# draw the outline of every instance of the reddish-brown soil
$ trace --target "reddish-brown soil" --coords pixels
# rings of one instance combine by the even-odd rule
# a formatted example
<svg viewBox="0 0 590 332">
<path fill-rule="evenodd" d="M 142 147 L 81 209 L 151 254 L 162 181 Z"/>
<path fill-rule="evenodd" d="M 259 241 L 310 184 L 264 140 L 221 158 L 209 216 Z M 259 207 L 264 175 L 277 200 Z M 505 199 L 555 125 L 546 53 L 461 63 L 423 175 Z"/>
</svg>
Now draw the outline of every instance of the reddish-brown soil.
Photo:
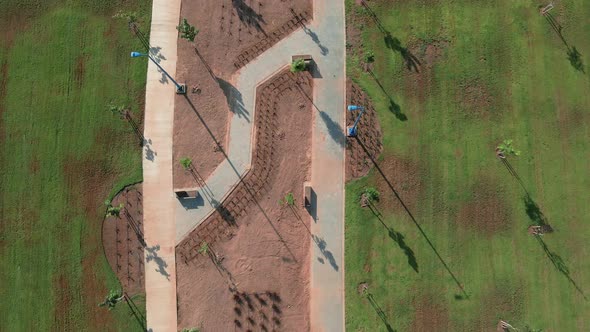
<svg viewBox="0 0 590 332">
<path fill-rule="evenodd" d="M 223 155 L 219 150 L 226 147 L 228 124 L 232 115 L 228 104 L 239 101 L 239 93 L 234 89 L 232 75 L 240 68 L 300 26 L 300 22 L 311 20 L 311 0 L 204 0 L 202 1 L 182 1 L 181 17 L 186 19 L 200 30 L 194 43 L 179 38 L 176 79 L 180 82 L 186 83 L 188 91 L 186 97 L 180 96 L 176 98 L 174 125 L 174 153 L 173 160 L 175 188 L 184 188 L 197 186 L 192 175 L 182 169 L 179 160 L 184 157 L 189 157 L 193 161 L 194 171 L 205 180 L 223 159 Z M 251 116 L 248 114 L 240 114 L 236 116 Z"/>
<path fill-rule="evenodd" d="M 383 148 L 382 143 L 382 134 L 377 114 L 371 101 L 363 90 L 360 89 L 356 84 L 349 82 L 347 90 L 347 100 L 349 105 L 363 105 L 366 110 L 358 123 L 357 138 L 347 138 L 346 155 L 346 181 L 366 175 L 373 166 L 372 160 L 377 160 Z M 347 112 L 347 118 L 346 120 L 347 126 L 352 126 L 359 112 Z"/>
<path fill-rule="evenodd" d="M 461 227 L 477 231 L 483 235 L 490 237 L 509 228 L 511 224 L 509 217 L 510 213 L 509 207 L 502 198 L 503 194 L 503 186 L 495 181 L 485 178 L 473 185 L 471 189 L 471 199 L 461 207 L 456 218 L 457 222 Z"/>
<path fill-rule="evenodd" d="M 415 211 L 416 206 L 422 187 L 421 170 L 416 163 L 402 158 L 386 153 L 378 164 L 380 170 L 383 174 L 379 174 L 373 184 L 377 190 L 381 193 L 379 206 L 385 211 L 404 211 L 404 207 L 396 197 L 392 191 L 391 186 L 395 190 L 403 202 L 410 211 Z"/>
<path fill-rule="evenodd" d="M 179 328 L 201 325 L 204 330 L 219 331 L 243 330 L 262 331 L 303 331 L 309 329 L 309 254 L 310 238 L 309 227 L 310 217 L 302 205 L 303 185 L 310 177 L 310 156 L 312 114 L 311 103 L 312 80 L 308 73 L 293 74 L 286 69 L 257 89 L 257 100 L 255 122 L 255 145 L 253 153 L 252 168 L 218 209 L 176 247 Z M 288 192 L 294 195 L 296 205 L 290 206 L 278 203 Z M 209 244 L 209 256 L 198 251 L 204 241 Z"/>
<path fill-rule="evenodd" d="M 71 293 L 71 287 L 66 271 L 60 271 L 58 274 L 53 276 L 52 284 L 57 298 L 59 302 L 53 307 L 54 311 L 53 318 L 54 316 L 53 328 L 56 330 L 65 330 L 74 325 L 70 321 L 70 317 L 69 313 L 73 301 Z"/>
<path fill-rule="evenodd" d="M 520 288 L 515 288 L 508 283 L 500 283 L 486 294 L 484 293 L 478 309 L 479 314 L 478 318 L 470 322 L 463 328 L 457 328 L 457 330 L 486 331 L 493 331 L 500 319 L 508 319 L 512 322 L 517 321 L 522 318 L 524 308 L 523 306 L 525 294 Z"/>
<path fill-rule="evenodd" d="M 450 325 L 449 314 L 447 309 L 444 304 L 440 303 L 436 298 L 432 298 L 423 297 L 414 302 L 415 312 L 415 316 L 412 325 L 411 331 L 427 331 L 438 332 L 436 331 L 444 332 L 453 330 Z"/>
<path fill-rule="evenodd" d="M 400 43 L 398 48 L 393 50 L 404 60 L 405 67 L 408 72 L 405 76 L 405 95 L 411 96 L 423 105 L 434 88 L 434 68 L 436 64 L 444 55 L 444 50 L 450 43 L 443 39 L 430 42 L 418 39 L 410 42 L 406 46 Z"/>
<path fill-rule="evenodd" d="M 460 85 L 456 93 L 456 99 L 461 112 L 465 117 L 475 119 L 488 119 L 492 113 L 489 111 L 492 104 L 492 100 L 495 100 L 490 93 L 484 82 L 480 80 L 471 80 L 473 81 L 465 82 Z"/>
<path fill-rule="evenodd" d="M 117 276 L 123 288 L 127 293 L 132 294 L 143 293 L 144 287 L 144 275 L 143 250 L 144 246 L 143 237 L 143 223 L 142 188 L 141 183 L 127 187 L 118 194 L 111 203 L 114 207 L 123 204 L 119 217 L 113 216 L 108 217 L 103 221 L 102 235 L 104 252 L 111 267 Z"/>
</svg>

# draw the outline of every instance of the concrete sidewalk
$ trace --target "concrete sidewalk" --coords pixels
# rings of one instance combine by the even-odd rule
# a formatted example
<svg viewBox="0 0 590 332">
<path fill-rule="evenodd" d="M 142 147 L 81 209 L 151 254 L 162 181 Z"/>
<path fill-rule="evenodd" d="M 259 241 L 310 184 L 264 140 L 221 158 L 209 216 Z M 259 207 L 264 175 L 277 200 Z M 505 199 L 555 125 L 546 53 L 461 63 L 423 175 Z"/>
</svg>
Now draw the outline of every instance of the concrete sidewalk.
<svg viewBox="0 0 590 332">
<path fill-rule="evenodd" d="M 146 316 L 148 331 L 177 331 L 175 252 L 175 201 L 173 192 L 172 169 L 172 145 L 175 89 L 172 81 L 165 84 L 160 82 L 162 75 L 154 64 L 149 61 L 146 90 L 144 135 L 148 142 L 144 148 L 143 173 L 144 238 L 147 244 L 144 251 L 145 266 Z M 176 72 L 177 45 L 178 34 L 175 28 L 179 21 L 180 0 L 153 0 L 150 44 L 154 47 L 161 47 L 167 59 L 159 64 L 170 73 Z M 149 59 L 142 58 L 145 62 Z"/>
<path fill-rule="evenodd" d="M 345 62 L 345 14 L 344 1 L 339 0 L 314 1 L 314 20 L 307 37 L 315 41 L 315 47 L 320 50 L 321 56 L 313 55 L 323 78 L 314 80 L 314 100 L 317 110 L 314 123 L 312 145 L 312 186 L 318 198 L 314 213 L 316 217 L 311 223 L 311 230 L 316 245 L 312 245 L 310 285 L 311 290 L 310 317 L 312 331 L 345 331 L 344 298 L 344 216 L 345 146 L 346 142 L 345 129 L 346 85 Z"/>
</svg>

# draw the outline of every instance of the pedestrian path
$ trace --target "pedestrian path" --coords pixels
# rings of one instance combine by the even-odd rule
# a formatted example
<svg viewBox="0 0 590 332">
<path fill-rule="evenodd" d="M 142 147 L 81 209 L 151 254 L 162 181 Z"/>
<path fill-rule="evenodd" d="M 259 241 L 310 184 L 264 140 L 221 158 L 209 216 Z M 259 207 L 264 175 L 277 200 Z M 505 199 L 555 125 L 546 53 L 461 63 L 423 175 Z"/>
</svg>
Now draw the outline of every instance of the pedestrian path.
<svg viewBox="0 0 590 332">
<path fill-rule="evenodd" d="M 310 286 L 311 290 L 310 311 L 311 331 L 345 331 L 344 284 L 344 210 L 345 150 L 346 139 L 345 134 L 346 85 L 345 62 L 345 9 L 343 0 L 314 1 L 314 23 L 311 28 L 318 32 L 316 47 L 320 45 L 328 51 L 325 56 L 317 58 L 318 66 L 323 78 L 314 80 L 314 102 L 317 108 L 312 139 L 312 185 L 317 197 L 315 216 L 310 228 L 314 238 L 312 245 Z"/>
<path fill-rule="evenodd" d="M 172 146 L 175 88 L 171 81 L 165 84 L 161 83 L 162 75 L 154 64 L 149 61 L 147 77 L 145 111 L 144 134 L 147 141 L 144 148 L 143 159 L 144 239 L 147 245 L 144 251 L 145 261 L 146 321 L 148 331 L 160 332 L 177 331 L 175 252 L 175 199 L 173 193 L 172 168 Z M 159 64 L 168 72 L 175 73 L 176 69 L 177 35 L 176 26 L 179 20 L 180 10 L 180 0 L 153 0 L 150 46 L 161 47 L 166 59 Z"/>
</svg>

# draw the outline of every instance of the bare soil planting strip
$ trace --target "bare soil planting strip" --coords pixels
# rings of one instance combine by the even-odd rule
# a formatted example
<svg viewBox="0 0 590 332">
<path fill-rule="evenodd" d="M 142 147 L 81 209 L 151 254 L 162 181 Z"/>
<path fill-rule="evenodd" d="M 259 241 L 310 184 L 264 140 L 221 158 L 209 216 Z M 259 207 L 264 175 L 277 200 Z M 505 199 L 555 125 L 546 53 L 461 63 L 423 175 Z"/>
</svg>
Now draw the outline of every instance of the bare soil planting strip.
<svg viewBox="0 0 590 332">
<path fill-rule="evenodd" d="M 208 330 L 220 330 L 245 329 L 266 331 L 309 330 L 309 268 L 310 220 L 308 212 L 302 207 L 303 183 L 310 178 L 310 153 L 312 113 L 310 100 L 305 96 L 311 94 L 313 81 L 308 73 L 292 74 L 287 68 L 257 88 L 254 143 L 252 162 L 253 166 L 244 178 L 214 212 L 177 246 L 179 327 L 201 326 Z M 296 204 L 292 206 L 278 202 L 288 193 L 292 193 Z M 199 310 L 194 310 L 194 303 L 200 303 Z"/>
</svg>

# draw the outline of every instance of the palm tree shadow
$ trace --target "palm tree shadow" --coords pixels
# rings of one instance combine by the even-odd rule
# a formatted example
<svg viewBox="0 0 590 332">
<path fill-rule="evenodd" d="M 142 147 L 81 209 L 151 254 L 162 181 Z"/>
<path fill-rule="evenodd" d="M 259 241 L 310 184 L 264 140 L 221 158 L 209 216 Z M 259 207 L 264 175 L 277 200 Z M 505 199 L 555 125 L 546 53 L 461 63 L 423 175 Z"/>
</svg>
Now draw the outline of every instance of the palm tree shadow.
<svg viewBox="0 0 590 332">
<path fill-rule="evenodd" d="M 377 25 L 377 26 L 380 31 L 384 36 L 384 42 L 387 47 L 393 51 L 398 52 L 402 57 L 406 63 L 407 69 L 419 73 L 421 64 L 417 57 L 414 56 L 407 48 L 402 46 L 400 40 L 392 36 L 390 32 L 385 28 L 376 14 L 367 4 L 364 0 L 361 0 L 361 3 L 369 15 Z"/>
<path fill-rule="evenodd" d="M 525 205 L 525 211 L 527 215 L 535 225 L 540 226 L 549 226 L 548 222 L 546 218 L 535 201 L 534 201 L 530 195 L 526 194 L 523 200 Z"/>
<path fill-rule="evenodd" d="M 420 72 L 421 63 L 418 58 L 411 53 L 407 48 L 402 46 L 400 41 L 398 38 L 394 37 L 387 31 L 384 37 L 384 42 L 388 48 L 400 54 L 404 60 L 406 64 L 406 68 L 411 71 L 415 71 L 416 73 Z"/>
<path fill-rule="evenodd" d="M 585 73 L 584 65 L 582 60 L 581 55 L 574 45 L 570 50 L 569 48 L 567 53 L 568 57 L 568 61 L 569 60 L 572 67 L 578 71 Z"/>
<path fill-rule="evenodd" d="M 155 245 L 151 247 L 146 247 L 145 249 L 148 253 L 145 258 L 147 262 L 154 261 L 158 267 L 156 270 L 158 272 L 163 276 L 169 281 L 170 279 L 170 274 L 165 269 L 169 266 L 168 265 L 165 260 L 156 253 L 160 250 L 160 245 Z"/>
<path fill-rule="evenodd" d="M 407 258 L 409 264 L 416 273 L 419 273 L 418 264 L 414 252 L 405 242 L 405 238 L 403 234 L 394 230 L 393 228 L 386 225 L 381 217 L 382 215 L 377 209 L 375 205 L 370 201 L 368 205 L 372 212 L 377 218 L 383 226 L 387 231 L 389 236 L 399 247 L 403 251 Z"/>
<path fill-rule="evenodd" d="M 585 73 L 584 65 L 583 63 L 582 56 L 575 46 L 570 46 L 564 36 L 562 32 L 563 28 L 553 16 L 551 13 L 546 13 L 544 16 L 547 21 L 563 43 L 566 47 L 567 51 L 567 57 L 571 65 L 575 70 Z"/>
<path fill-rule="evenodd" d="M 385 313 L 375 300 L 373 295 L 372 294 L 367 292 L 366 296 L 369 302 L 385 326 L 388 332 L 397 332 L 391 326 L 389 322 Z"/>
<path fill-rule="evenodd" d="M 266 33 L 262 27 L 262 24 L 267 24 L 261 14 L 259 14 L 251 7 L 246 4 L 244 0 L 231 0 L 233 6 L 236 10 L 239 18 L 241 22 L 242 22 L 248 26 L 254 27 L 257 31 L 262 33 L 266 36 Z"/>
<path fill-rule="evenodd" d="M 387 97 L 389 100 L 389 106 L 388 108 L 391 113 L 393 113 L 396 118 L 401 121 L 407 121 L 407 117 L 403 112 L 402 114 L 401 108 L 393 99 L 389 94 L 382 84 L 373 71 L 369 69 L 368 72 L 371 75 L 382 91 Z"/>
<path fill-rule="evenodd" d="M 570 270 L 563 259 L 557 254 L 550 250 L 540 234 L 534 234 L 536 239 L 546 255 L 556 269 L 568 279 L 568 280 L 584 298 L 586 301 L 587 299 L 582 290 L 573 279 L 570 274 Z M 546 229 L 545 233 L 553 231 L 542 211 L 533 199 L 527 194 L 524 199 L 525 209 L 526 214 L 535 225 L 540 226 Z"/>
<path fill-rule="evenodd" d="M 565 276 L 568 280 L 576 289 L 582 296 L 587 302 L 588 300 L 583 291 L 577 284 L 570 275 L 570 271 L 567 265 L 563 259 L 557 254 L 551 251 L 543 240 L 540 235 L 535 235 L 536 239 L 546 255 L 553 265 L 561 274 Z"/>
<path fill-rule="evenodd" d="M 335 122 L 328 114 L 320 110 L 319 112 L 320 117 L 326 126 L 328 133 L 335 143 L 336 142 L 339 146 L 344 146 L 346 141 L 344 131 L 339 123 Z"/>
<path fill-rule="evenodd" d="M 339 267 L 334 256 L 333 256 L 332 252 L 327 249 L 327 244 L 325 240 L 321 237 L 311 233 L 311 231 L 305 223 L 300 215 L 297 211 L 295 207 L 289 205 L 290 210 L 295 217 L 304 227 L 320 251 L 320 252 L 324 257 L 330 264 L 335 271 L 338 271 Z M 323 264 L 325 259 L 318 257 L 318 261 L 319 261 Z"/>
<path fill-rule="evenodd" d="M 415 218 L 412 213 L 407 206 L 382 170 L 379 165 L 373 157 L 369 152 L 366 147 L 358 137 L 354 137 L 372 162 L 375 168 L 383 178 L 394 196 L 399 202 L 409 217 L 423 237 L 427 243 L 431 248 L 445 269 L 449 274 L 456 284 L 462 293 L 467 300 L 469 297 L 462 284 L 449 267 L 425 232 Z"/>
<path fill-rule="evenodd" d="M 391 113 L 393 113 L 396 118 L 401 121 L 404 122 L 408 120 L 407 116 L 403 113 L 402 114 L 400 106 L 391 99 L 390 100 L 390 104 L 388 108 Z"/>
<path fill-rule="evenodd" d="M 329 135 L 335 143 L 343 147 L 346 145 L 346 138 L 343 129 L 340 124 L 332 119 L 329 114 L 321 110 L 314 102 L 313 98 L 305 92 L 301 86 L 301 82 L 295 81 L 296 87 L 301 93 L 301 95 L 305 97 L 319 113 L 320 117 L 328 130 Z"/>
<path fill-rule="evenodd" d="M 243 99 L 241 92 L 230 83 L 216 76 L 217 83 L 222 90 L 226 98 L 228 106 L 231 112 L 237 115 L 241 118 L 244 118 L 248 122 L 250 122 L 250 113 L 246 108 L 244 104 Z"/>
</svg>

